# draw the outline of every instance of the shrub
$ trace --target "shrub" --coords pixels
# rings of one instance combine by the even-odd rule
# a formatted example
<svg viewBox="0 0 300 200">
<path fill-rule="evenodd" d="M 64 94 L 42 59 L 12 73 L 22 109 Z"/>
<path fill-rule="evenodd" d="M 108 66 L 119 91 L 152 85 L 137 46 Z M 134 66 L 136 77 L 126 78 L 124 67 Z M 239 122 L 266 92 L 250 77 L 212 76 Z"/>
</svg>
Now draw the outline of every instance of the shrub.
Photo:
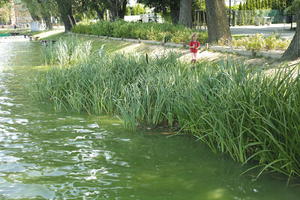
<svg viewBox="0 0 300 200">
<path fill-rule="evenodd" d="M 290 40 L 281 39 L 276 35 L 274 34 L 267 37 L 265 37 L 261 34 L 256 34 L 256 35 L 239 39 L 233 39 L 232 44 L 234 46 L 239 47 L 243 47 L 247 49 L 248 50 L 256 51 L 263 50 L 283 50 L 287 49 L 290 43 Z"/>
<path fill-rule="evenodd" d="M 247 50 L 257 51 L 263 49 L 264 45 L 265 47 L 265 42 L 263 37 L 264 36 L 260 34 L 256 34 L 256 35 L 251 37 L 250 39 L 249 37 L 248 43 L 246 47 Z"/>
<path fill-rule="evenodd" d="M 71 30 L 75 33 L 88 34 L 117 37 L 124 38 L 130 38 L 160 41 L 184 43 L 188 42 L 190 40 L 190 36 L 194 31 L 199 33 L 199 38 L 198 38 L 201 43 L 205 43 L 208 37 L 206 32 L 199 32 L 197 30 L 190 29 L 180 25 L 174 25 L 166 23 L 165 24 L 153 23 L 126 22 L 120 20 L 115 22 L 102 21 L 92 24 L 78 24 Z"/>
<path fill-rule="evenodd" d="M 132 14 L 135 15 L 145 14 L 146 12 L 146 10 L 143 4 L 135 4 L 137 5 L 133 7 L 132 10 Z"/>
<path fill-rule="evenodd" d="M 275 35 L 272 35 L 270 36 L 265 39 L 265 47 L 267 50 L 271 50 L 276 48 L 277 40 L 278 40 Z"/>
</svg>

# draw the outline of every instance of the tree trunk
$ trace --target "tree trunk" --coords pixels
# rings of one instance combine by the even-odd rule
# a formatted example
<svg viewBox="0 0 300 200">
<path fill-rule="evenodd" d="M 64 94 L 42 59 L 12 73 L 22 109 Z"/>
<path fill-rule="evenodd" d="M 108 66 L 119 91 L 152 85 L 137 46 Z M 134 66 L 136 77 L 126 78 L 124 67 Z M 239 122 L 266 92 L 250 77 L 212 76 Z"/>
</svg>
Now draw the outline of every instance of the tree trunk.
<svg viewBox="0 0 300 200">
<path fill-rule="evenodd" d="M 118 7 L 119 3 L 118 5 L 118 0 L 110 0 L 109 2 L 108 0 L 110 15 L 110 19 L 111 21 L 115 21 L 118 17 Z"/>
<path fill-rule="evenodd" d="M 297 12 L 299 12 L 296 16 L 297 27 L 296 28 L 296 32 L 291 43 L 288 48 L 284 53 L 281 59 L 284 60 L 292 60 L 296 59 L 300 57 L 300 11 Z"/>
<path fill-rule="evenodd" d="M 127 0 L 123 0 L 122 4 L 121 2 L 119 9 L 118 7 L 118 16 L 120 19 L 124 19 L 125 14 L 126 12 Z"/>
<path fill-rule="evenodd" d="M 117 19 L 118 19 L 118 13 L 116 9 L 115 8 L 111 8 L 110 11 L 110 17 L 111 19 L 109 20 L 114 21 Z"/>
<path fill-rule="evenodd" d="M 71 19 L 72 26 L 75 26 L 76 25 L 76 21 L 74 16 L 72 15 L 70 15 L 70 19 Z"/>
<path fill-rule="evenodd" d="M 127 0 L 110 0 L 112 1 L 108 1 L 112 19 L 112 21 L 115 21 L 117 19 L 124 19 L 125 13 L 126 12 Z"/>
<path fill-rule="evenodd" d="M 99 19 L 99 20 L 103 20 L 104 18 L 104 11 L 102 10 L 97 9 L 96 12 Z"/>
<path fill-rule="evenodd" d="M 46 24 L 46 28 L 49 30 L 52 30 L 53 28 L 53 26 L 51 22 L 51 17 L 47 16 L 43 17 L 43 18 Z"/>
<path fill-rule="evenodd" d="M 66 32 L 71 31 L 71 30 L 74 24 L 75 26 L 75 21 L 72 12 L 72 1 L 70 0 L 56 0 L 58 7 L 59 12 L 61 17 L 62 22 L 63 21 L 65 28 L 65 30 Z"/>
<path fill-rule="evenodd" d="M 95 10 L 99 19 L 99 20 L 103 20 L 104 18 L 104 9 L 99 7 L 99 5 L 97 4 L 94 5 L 94 10 Z"/>
<path fill-rule="evenodd" d="M 179 0 L 173 0 L 175 1 L 171 1 L 170 5 L 170 9 L 171 13 L 170 14 L 172 19 L 172 23 L 175 24 L 177 24 L 179 20 L 179 13 L 180 11 Z"/>
<path fill-rule="evenodd" d="M 179 24 L 181 24 L 187 27 L 192 27 L 192 4 L 193 0 L 180 0 L 180 7 L 179 20 Z"/>
<path fill-rule="evenodd" d="M 208 42 L 216 42 L 220 40 L 221 39 L 229 41 L 227 42 L 231 41 L 231 34 L 228 21 L 228 18 L 226 14 L 225 4 L 224 0 L 206 0 L 207 19 L 208 35 Z"/>
</svg>

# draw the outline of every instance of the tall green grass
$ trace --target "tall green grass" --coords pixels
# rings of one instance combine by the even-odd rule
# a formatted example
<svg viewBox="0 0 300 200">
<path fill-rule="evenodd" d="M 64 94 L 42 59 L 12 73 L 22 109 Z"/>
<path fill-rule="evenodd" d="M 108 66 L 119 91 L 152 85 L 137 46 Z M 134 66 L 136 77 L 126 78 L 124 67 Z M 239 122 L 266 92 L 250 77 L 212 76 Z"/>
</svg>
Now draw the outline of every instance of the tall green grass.
<svg viewBox="0 0 300 200">
<path fill-rule="evenodd" d="M 96 23 L 88 24 L 80 24 L 75 26 L 72 30 L 73 33 L 88 34 L 106 36 L 112 37 L 127 38 L 150 40 L 170 42 L 180 43 L 189 41 L 192 33 L 194 32 L 198 32 L 199 38 L 198 38 L 201 43 L 205 43 L 208 37 L 206 32 L 200 32 L 180 25 L 176 25 L 165 23 L 166 24 L 152 23 L 147 23 L 127 22 L 119 20 L 120 21 L 112 22 L 104 21 L 100 21 Z"/>
<path fill-rule="evenodd" d="M 77 38 L 73 36 L 74 37 L 68 37 L 63 39 L 59 39 L 54 45 L 54 43 L 50 43 L 42 49 L 43 58 L 45 63 L 50 65 L 55 64 L 59 64 L 60 66 L 64 66 L 76 63 L 85 61 L 86 60 L 91 56 L 92 52 L 92 46 L 91 41 L 81 41 L 77 39 Z"/>
<path fill-rule="evenodd" d="M 126 126 L 133 128 L 140 126 L 166 126 L 193 135 L 205 143 L 215 152 L 224 152 L 230 155 L 233 159 L 242 163 L 253 162 L 261 170 L 258 175 L 266 170 L 279 172 L 289 177 L 300 177 L 300 81 L 298 71 L 289 69 L 276 71 L 271 75 L 264 72 L 251 69 L 241 63 L 235 63 L 230 61 L 215 63 L 200 63 L 194 68 L 177 60 L 177 55 L 172 54 L 156 58 L 150 58 L 143 56 L 106 55 L 102 52 L 94 55 L 84 61 L 67 66 L 53 67 L 46 72 L 40 72 L 32 86 L 36 97 L 43 101 L 51 101 L 59 109 L 69 109 L 80 112 L 117 115 L 124 120 Z"/>
</svg>

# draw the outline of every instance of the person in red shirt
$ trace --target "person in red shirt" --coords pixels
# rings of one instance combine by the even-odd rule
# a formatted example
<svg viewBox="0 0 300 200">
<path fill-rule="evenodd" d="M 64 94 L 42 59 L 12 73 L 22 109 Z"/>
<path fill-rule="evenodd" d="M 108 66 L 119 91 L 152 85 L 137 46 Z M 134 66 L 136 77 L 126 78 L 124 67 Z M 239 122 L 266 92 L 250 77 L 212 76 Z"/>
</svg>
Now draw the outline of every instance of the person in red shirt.
<svg viewBox="0 0 300 200">
<path fill-rule="evenodd" d="M 191 38 L 191 40 L 189 44 L 191 55 L 192 53 L 192 61 L 190 62 L 195 63 L 196 63 L 197 59 L 197 56 L 198 50 L 200 47 L 200 42 L 197 41 L 197 35 L 198 34 L 194 33 Z"/>
</svg>

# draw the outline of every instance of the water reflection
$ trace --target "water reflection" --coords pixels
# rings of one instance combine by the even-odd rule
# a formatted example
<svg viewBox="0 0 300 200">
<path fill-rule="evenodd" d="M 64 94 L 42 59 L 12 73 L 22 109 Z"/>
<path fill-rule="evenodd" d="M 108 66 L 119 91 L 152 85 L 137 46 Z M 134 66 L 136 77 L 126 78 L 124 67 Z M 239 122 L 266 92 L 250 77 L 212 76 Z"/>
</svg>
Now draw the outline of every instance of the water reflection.
<svg viewBox="0 0 300 200">
<path fill-rule="evenodd" d="M 0 59 L 0 66 L 4 69 L 0 74 L 0 199 L 106 199 L 177 200 L 187 199 L 192 200 L 212 200 L 216 199 L 229 200 L 267 200 L 271 199 L 290 200 L 298 200 L 300 193 L 299 189 L 283 188 L 284 182 L 274 180 L 267 177 L 263 180 L 256 181 L 247 176 L 239 176 L 243 169 L 238 164 L 223 156 L 218 156 L 212 153 L 191 138 L 185 137 L 166 137 L 154 134 L 132 133 L 121 129 L 120 122 L 94 116 L 60 113 L 55 113 L 50 109 L 34 102 L 25 96 L 22 87 L 24 79 L 32 71 L 18 68 L 18 65 L 29 66 L 28 60 L 26 56 L 20 60 L 20 56 L 28 55 L 39 50 L 39 45 L 19 42 L 11 43 L 9 51 L 14 52 L 9 59 Z M 4 48 L 0 42 L 0 50 Z M 9 69 L 8 66 L 17 66 Z M 34 63 L 38 64 L 38 58 Z M 33 60 L 35 55 L 29 61 Z"/>
</svg>

